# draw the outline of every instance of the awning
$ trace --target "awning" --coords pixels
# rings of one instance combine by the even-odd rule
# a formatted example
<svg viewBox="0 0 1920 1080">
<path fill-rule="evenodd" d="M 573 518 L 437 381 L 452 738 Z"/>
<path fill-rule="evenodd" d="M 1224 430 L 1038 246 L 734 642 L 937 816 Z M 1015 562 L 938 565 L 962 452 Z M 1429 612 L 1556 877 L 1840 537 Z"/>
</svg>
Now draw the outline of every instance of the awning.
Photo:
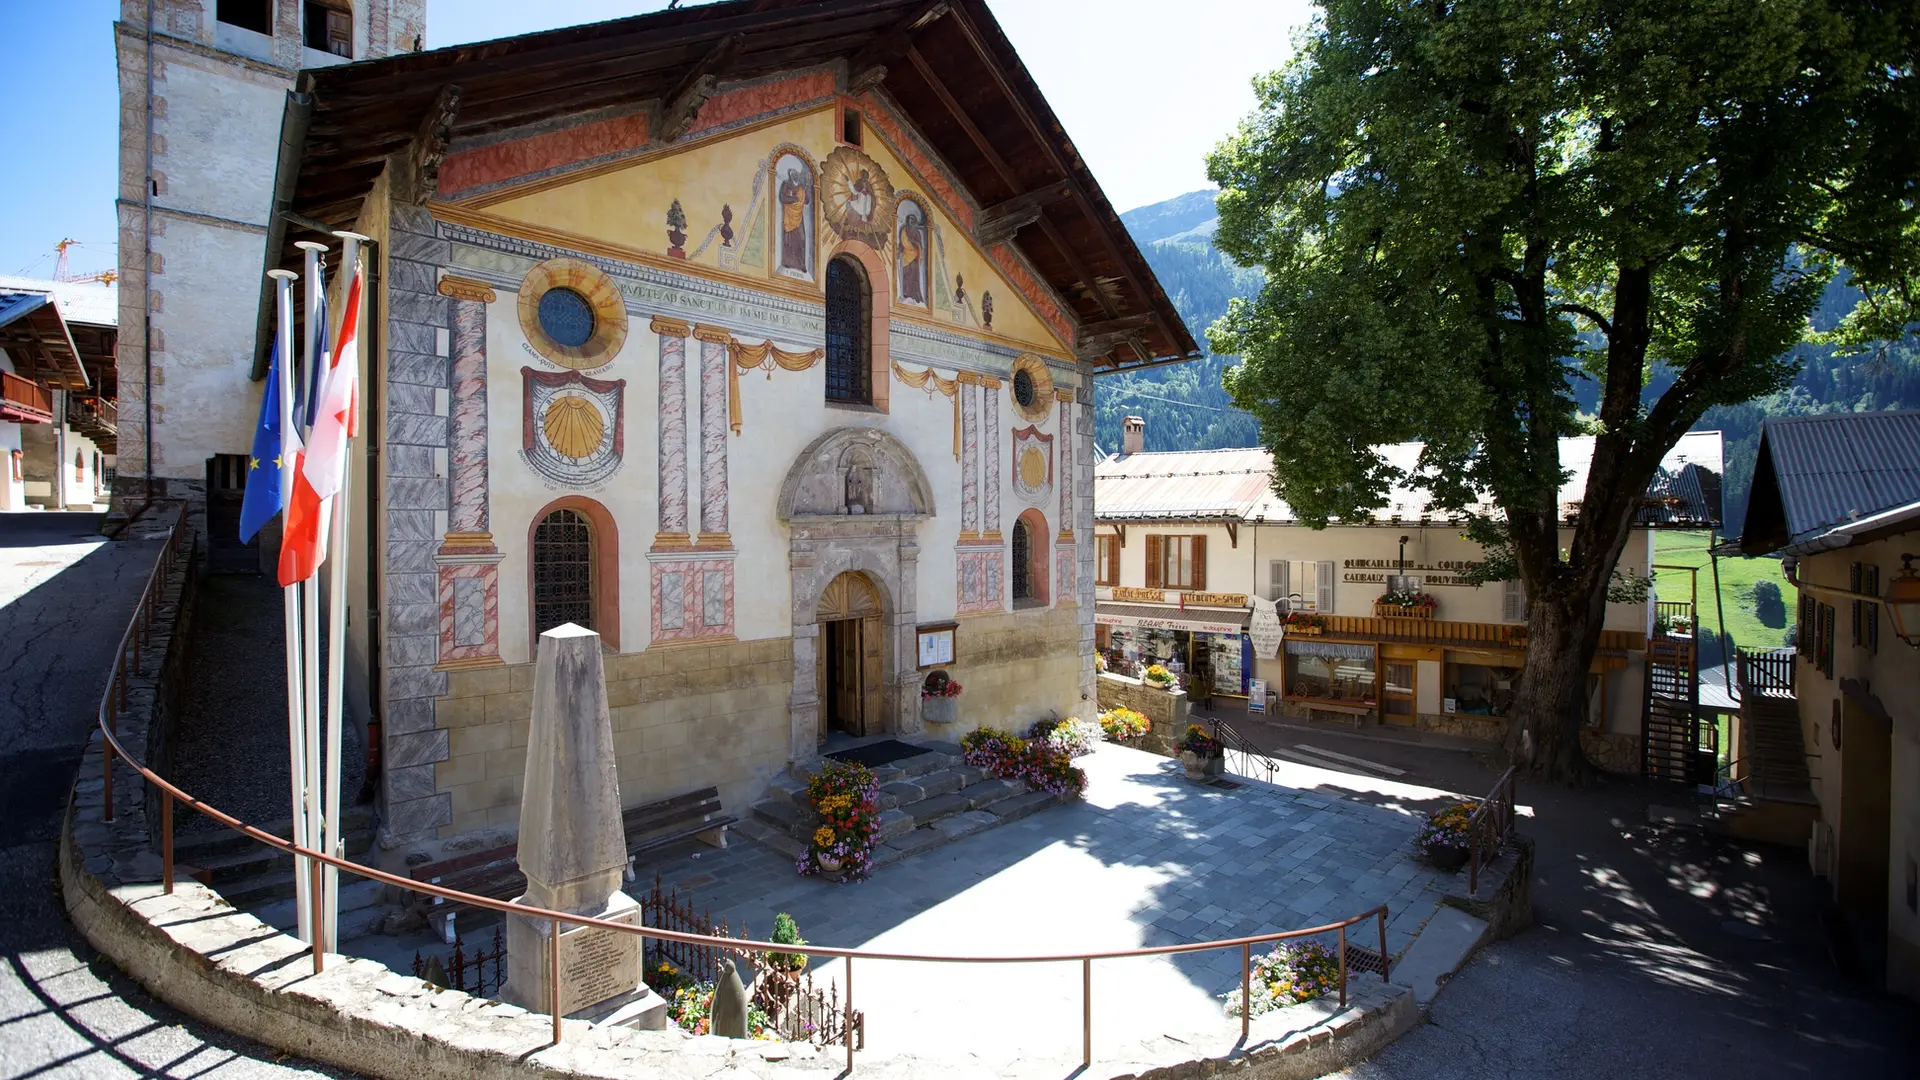
<svg viewBox="0 0 1920 1080">
<path fill-rule="evenodd" d="M 1097 625 L 1178 630 L 1222 634 L 1241 634 L 1249 624 L 1251 612 L 1246 610 L 1181 608 L 1153 605 L 1098 602 L 1095 621 Z"/>
</svg>

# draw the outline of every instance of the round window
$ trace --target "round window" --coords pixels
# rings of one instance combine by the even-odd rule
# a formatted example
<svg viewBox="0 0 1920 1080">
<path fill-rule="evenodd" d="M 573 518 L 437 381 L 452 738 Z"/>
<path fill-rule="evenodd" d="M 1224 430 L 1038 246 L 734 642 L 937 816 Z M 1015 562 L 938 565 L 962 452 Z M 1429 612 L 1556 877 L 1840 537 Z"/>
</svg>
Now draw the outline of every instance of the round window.
<svg viewBox="0 0 1920 1080">
<path fill-rule="evenodd" d="M 1035 402 L 1036 394 L 1033 378 L 1028 370 L 1023 369 L 1014 371 L 1012 379 L 1013 394 L 1017 403 L 1023 408 L 1032 408 Z"/>
<path fill-rule="evenodd" d="M 540 327 L 555 344 L 570 348 L 578 348 L 585 345 L 593 336 L 595 328 L 595 316 L 591 305 L 584 295 L 570 288 L 558 287 L 548 290 L 539 297 L 537 312 Z"/>
</svg>

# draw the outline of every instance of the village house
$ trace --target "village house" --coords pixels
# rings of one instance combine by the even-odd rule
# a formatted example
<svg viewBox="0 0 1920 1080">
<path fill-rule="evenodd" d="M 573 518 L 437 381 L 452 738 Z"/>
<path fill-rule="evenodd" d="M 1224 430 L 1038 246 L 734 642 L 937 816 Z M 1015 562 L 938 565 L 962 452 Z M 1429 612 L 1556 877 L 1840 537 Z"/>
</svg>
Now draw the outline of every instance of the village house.
<svg viewBox="0 0 1920 1080">
<path fill-rule="evenodd" d="M 1308 529 L 1272 491 L 1273 462 L 1264 448 L 1143 453 L 1144 422 L 1132 416 L 1124 420 L 1122 453 L 1098 463 L 1095 472 L 1097 643 L 1114 695 L 1148 663 L 1179 670 L 1190 700 L 1221 710 L 1273 711 L 1296 717 L 1426 731 L 1491 741 L 1503 738 L 1525 645 L 1526 596 L 1519 580 L 1475 586 L 1461 574 L 1484 555 L 1451 516 L 1429 511 L 1425 492 L 1403 488 L 1365 522 Z M 1703 766 L 1695 758 L 1692 595 L 1662 596 L 1640 603 L 1611 603 L 1589 678 L 1589 719 L 1582 737 L 1589 757 L 1608 770 L 1685 777 Z M 1645 579 L 1656 561 L 1654 533 L 1665 528 L 1709 529 L 1719 522 L 1720 433 L 1692 432 L 1670 452 L 1641 512 L 1618 571 Z M 1562 439 L 1563 515 L 1575 514 L 1592 441 Z M 1257 598 L 1274 603 L 1278 614 L 1294 616 L 1272 655 L 1259 655 L 1250 633 Z M 1379 448 L 1389 462 L 1410 469 L 1420 454 L 1419 443 Z M 1424 602 L 1399 607 L 1382 601 L 1391 592 L 1418 595 Z M 1663 709 L 1653 725 L 1644 724 L 1652 701 Z M 1650 671 L 1649 639 L 1659 651 Z"/>
<path fill-rule="evenodd" d="M 117 446 L 116 293 L 112 284 L 0 277 L 0 511 L 104 508 L 109 500 Z"/>
<path fill-rule="evenodd" d="M 272 265 L 301 270 L 303 240 L 338 246 L 335 229 L 368 235 L 374 270 L 364 432 L 351 483 L 370 540 L 352 553 L 348 655 L 348 707 L 372 726 L 386 857 L 447 850 L 510 832 L 518 817 L 536 635 L 568 621 L 597 630 L 605 646 L 622 800 L 629 807 L 715 786 L 726 805 L 744 808 L 786 764 L 843 737 L 922 734 L 951 740 L 981 722 L 1012 726 L 1094 707 L 1091 399 L 1095 374 L 1192 358 L 1197 347 L 983 2 L 850 0 L 838 3 L 718 3 L 470 46 L 300 71 L 285 101 L 269 215 L 252 204 Z M 259 392 L 230 393 L 228 372 L 190 395 L 219 417 L 180 451 L 193 459 L 246 452 Z M 962 685 L 956 721 L 926 723 L 920 690 L 937 672 Z M 248 340 L 253 379 L 267 374 L 269 336 Z M 271 322 L 270 293 L 253 277 L 247 311 Z"/>
<path fill-rule="evenodd" d="M 1847 950 L 1876 984 L 1920 1001 L 1920 653 L 1920 459 L 1920 410 L 1780 418 L 1767 421 L 1758 446 L 1748 508 L 1740 535 L 1727 546 L 1747 555 L 1779 554 L 1799 599 L 1794 651 L 1786 656 L 1742 656 L 1737 671 L 1741 705 L 1740 800 L 1728 808 L 1727 829 L 1735 834 L 1806 846 L 1813 873 L 1827 881 L 1849 929 Z"/>
</svg>

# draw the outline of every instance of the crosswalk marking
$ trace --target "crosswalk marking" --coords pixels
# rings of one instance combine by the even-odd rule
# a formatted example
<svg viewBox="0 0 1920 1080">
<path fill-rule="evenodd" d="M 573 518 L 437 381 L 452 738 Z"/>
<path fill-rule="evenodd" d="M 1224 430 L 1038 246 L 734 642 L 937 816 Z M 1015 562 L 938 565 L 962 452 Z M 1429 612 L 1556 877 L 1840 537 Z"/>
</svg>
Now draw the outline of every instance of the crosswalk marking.
<svg viewBox="0 0 1920 1080">
<path fill-rule="evenodd" d="M 1312 754 L 1383 773 L 1392 776 L 1404 775 L 1406 771 L 1369 760 L 1319 748 L 1306 744 L 1295 744 L 1296 749 Z"/>
</svg>

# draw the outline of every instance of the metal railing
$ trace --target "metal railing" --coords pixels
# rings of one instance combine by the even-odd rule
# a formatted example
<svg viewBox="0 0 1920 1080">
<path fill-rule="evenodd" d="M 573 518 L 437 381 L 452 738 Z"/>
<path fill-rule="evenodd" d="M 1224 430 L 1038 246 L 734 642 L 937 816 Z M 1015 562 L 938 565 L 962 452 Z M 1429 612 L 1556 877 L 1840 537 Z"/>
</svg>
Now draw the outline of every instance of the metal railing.
<svg viewBox="0 0 1920 1080">
<path fill-rule="evenodd" d="M 1241 776 L 1271 784 L 1278 784 L 1279 761 L 1261 751 L 1242 734 L 1222 720 L 1216 718 L 1211 721 L 1213 738 L 1222 745 L 1227 770 Z"/>
<path fill-rule="evenodd" d="M 169 896 L 174 891 L 173 818 L 176 802 L 258 842 L 311 863 L 314 927 L 322 924 L 320 870 L 324 864 L 368 880 L 476 908 L 547 922 L 549 999 L 553 1044 L 561 1043 L 563 1015 L 559 1011 L 560 966 L 559 939 L 565 929 L 587 927 L 649 939 L 758 954 L 776 952 L 844 959 L 846 1024 L 854 1027 L 854 961 L 956 964 L 1079 964 L 1082 974 L 1083 1065 L 1093 1061 L 1092 1010 L 1093 962 L 1234 949 L 1241 950 L 1241 1039 L 1250 1036 L 1253 947 L 1332 933 L 1337 936 L 1338 1004 L 1346 1008 L 1350 969 L 1348 929 L 1372 919 L 1378 933 L 1378 971 L 1384 983 L 1390 978 L 1391 960 L 1385 939 L 1389 908 L 1383 904 L 1336 922 L 1313 927 L 1204 942 L 1101 952 L 1015 956 L 966 956 L 879 952 L 808 944 L 802 947 L 767 941 L 706 936 L 595 918 L 471 894 L 393 874 L 302 846 L 237 819 L 200 800 L 149 769 L 126 750 L 117 738 L 117 717 L 127 706 L 128 657 L 134 673 L 140 669 L 140 646 L 150 633 L 155 611 L 186 530 L 183 506 L 123 638 L 109 685 L 101 700 L 99 722 L 105 745 L 105 820 L 112 821 L 112 771 L 116 756 L 160 793 L 162 886 Z M 325 971 L 325 952 L 318 941 L 311 946 L 313 972 Z M 855 1040 L 847 1039 L 847 1070 L 854 1068 Z M 1357 949 L 1352 959 L 1372 969 L 1372 957 L 1363 957 Z"/>
<path fill-rule="evenodd" d="M 1477 896 L 1477 883 L 1480 869 L 1498 857 L 1514 831 L 1516 774 L 1516 767 L 1509 767 L 1496 782 L 1487 796 L 1476 807 L 1469 819 L 1469 896 Z"/>
</svg>

